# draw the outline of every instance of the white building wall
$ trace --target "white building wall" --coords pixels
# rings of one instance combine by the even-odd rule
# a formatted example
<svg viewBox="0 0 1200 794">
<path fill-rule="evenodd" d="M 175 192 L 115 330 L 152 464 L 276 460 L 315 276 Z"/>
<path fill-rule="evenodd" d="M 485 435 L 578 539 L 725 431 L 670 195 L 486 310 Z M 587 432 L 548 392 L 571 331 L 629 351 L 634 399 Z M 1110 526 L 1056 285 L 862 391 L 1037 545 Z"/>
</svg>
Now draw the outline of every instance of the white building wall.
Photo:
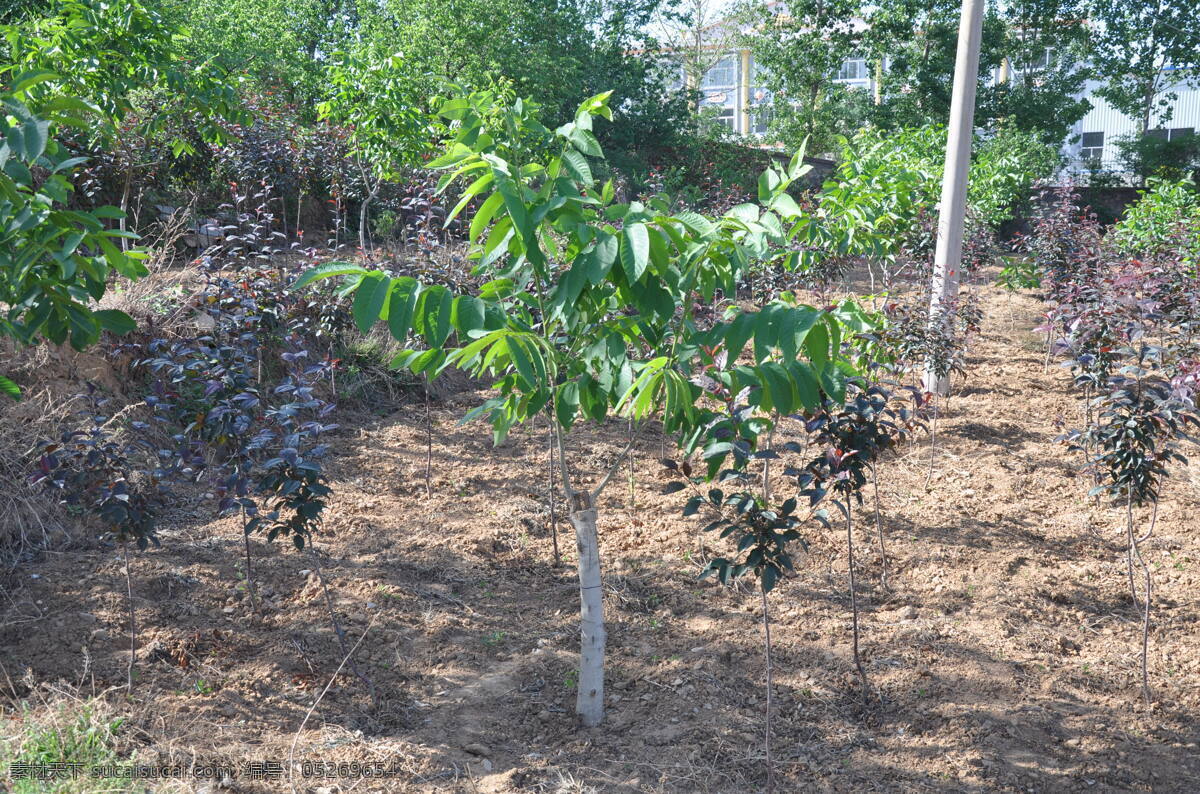
<svg viewBox="0 0 1200 794">
<path fill-rule="evenodd" d="M 1117 144 L 1118 138 L 1139 133 L 1141 120 L 1124 115 L 1095 93 L 1101 84 L 1095 81 L 1088 81 L 1080 95 L 1092 103 L 1093 107 L 1072 129 L 1070 139 L 1064 143 L 1063 153 L 1073 167 L 1077 170 L 1088 165 L 1081 157 L 1082 137 L 1085 133 L 1103 132 L 1103 154 L 1100 164 L 1103 170 L 1119 170 L 1121 166 Z M 1190 128 L 1200 133 L 1200 89 L 1184 86 L 1176 86 L 1162 93 L 1175 92 L 1178 97 L 1172 104 L 1174 109 L 1170 120 L 1161 126 L 1169 130 Z M 1152 122 L 1157 128 L 1158 122 Z"/>
</svg>

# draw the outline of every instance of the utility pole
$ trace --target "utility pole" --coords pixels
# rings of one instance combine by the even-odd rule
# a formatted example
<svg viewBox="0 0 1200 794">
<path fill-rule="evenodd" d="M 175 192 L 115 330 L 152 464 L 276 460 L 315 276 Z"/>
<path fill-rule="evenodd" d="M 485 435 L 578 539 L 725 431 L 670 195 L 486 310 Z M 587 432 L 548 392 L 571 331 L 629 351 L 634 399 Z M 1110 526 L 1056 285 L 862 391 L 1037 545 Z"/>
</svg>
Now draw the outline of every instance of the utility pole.
<svg viewBox="0 0 1200 794">
<path fill-rule="evenodd" d="M 984 0 L 962 0 L 962 5 L 947 142 L 932 285 L 931 322 L 938 321 L 939 308 L 957 296 L 961 263 L 969 165 L 972 145 Z M 925 390 L 945 396 L 949 390 L 949 376 L 936 374 L 927 364 L 924 379 Z"/>
</svg>

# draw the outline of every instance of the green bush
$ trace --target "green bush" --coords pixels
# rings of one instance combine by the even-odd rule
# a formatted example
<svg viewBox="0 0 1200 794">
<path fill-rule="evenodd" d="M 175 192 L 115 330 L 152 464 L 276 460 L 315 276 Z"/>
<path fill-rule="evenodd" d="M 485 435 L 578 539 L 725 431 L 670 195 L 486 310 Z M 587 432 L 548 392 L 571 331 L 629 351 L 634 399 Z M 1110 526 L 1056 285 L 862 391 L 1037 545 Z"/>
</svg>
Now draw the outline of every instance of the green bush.
<svg viewBox="0 0 1200 794">
<path fill-rule="evenodd" d="M 1117 139 L 1116 144 L 1120 153 L 1119 158 L 1126 170 L 1144 181 L 1153 178 L 1177 181 L 1190 178 L 1195 179 L 1200 173 L 1200 137 L 1193 134 L 1168 140 L 1162 138 L 1140 135 L 1129 135 Z"/>
<path fill-rule="evenodd" d="M 1151 179 L 1147 190 L 1141 192 L 1139 201 L 1129 208 L 1124 218 L 1114 229 L 1114 239 L 1122 249 L 1134 255 L 1149 256 L 1178 252 L 1188 261 L 1194 263 L 1200 261 L 1200 192 L 1195 183 L 1187 180 L 1170 181 Z"/>
</svg>

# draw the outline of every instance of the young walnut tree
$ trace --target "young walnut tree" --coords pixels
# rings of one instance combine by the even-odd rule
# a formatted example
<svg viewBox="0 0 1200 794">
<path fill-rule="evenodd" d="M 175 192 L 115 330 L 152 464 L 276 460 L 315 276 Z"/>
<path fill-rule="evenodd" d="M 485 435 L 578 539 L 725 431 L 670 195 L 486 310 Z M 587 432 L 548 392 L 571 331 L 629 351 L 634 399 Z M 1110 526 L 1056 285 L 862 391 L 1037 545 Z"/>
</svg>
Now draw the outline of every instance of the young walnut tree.
<svg viewBox="0 0 1200 794">
<path fill-rule="evenodd" d="M 497 394 L 467 415 L 490 418 L 496 443 L 501 443 L 513 426 L 550 412 L 559 469 L 577 542 L 581 608 L 581 658 L 576 709 L 584 726 L 598 725 L 603 717 L 605 635 L 597 522 L 601 496 L 629 452 L 628 446 L 587 484 L 580 480 L 571 451 L 571 431 L 583 421 L 601 422 L 614 413 L 638 420 L 660 414 L 666 433 L 683 434 L 694 426 L 701 389 L 689 379 L 702 339 L 733 333 L 744 347 L 751 339 L 786 336 L 759 312 L 700 332 L 694 313 L 718 293 L 735 294 L 737 279 L 751 257 L 762 257 L 782 241 L 782 219 L 794 205 L 785 190 L 805 170 L 799 155 L 784 169 L 771 169 L 760 183 L 760 205 L 744 204 L 714 221 L 692 212 L 670 215 L 669 202 L 659 196 L 646 202 L 616 203 L 612 183 L 598 185 L 590 161 L 603 155 L 592 130 L 594 118 L 611 118 L 608 93 L 585 100 L 572 120 L 552 131 L 539 123 L 536 106 L 527 100 L 501 101 L 493 91 L 479 91 L 447 101 L 440 111 L 457 132 L 446 153 L 430 165 L 446 171 L 441 189 L 460 179 L 470 180 L 446 222 L 454 218 L 475 198 L 483 199 L 470 225 L 477 273 L 491 278 L 473 295 L 454 295 L 442 286 L 424 286 L 410 278 L 391 278 L 355 265 L 331 264 L 310 271 L 296 284 L 299 288 L 319 278 L 344 276 L 355 294 L 353 312 L 360 329 L 384 319 L 396 340 L 417 342 L 396 357 L 394 365 L 432 377 L 452 366 L 491 380 Z M 794 392 L 796 376 L 815 390 L 817 372 L 796 370 L 780 374 L 778 382 Z M 808 308 L 810 328 L 821 313 Z"/>
</svg>

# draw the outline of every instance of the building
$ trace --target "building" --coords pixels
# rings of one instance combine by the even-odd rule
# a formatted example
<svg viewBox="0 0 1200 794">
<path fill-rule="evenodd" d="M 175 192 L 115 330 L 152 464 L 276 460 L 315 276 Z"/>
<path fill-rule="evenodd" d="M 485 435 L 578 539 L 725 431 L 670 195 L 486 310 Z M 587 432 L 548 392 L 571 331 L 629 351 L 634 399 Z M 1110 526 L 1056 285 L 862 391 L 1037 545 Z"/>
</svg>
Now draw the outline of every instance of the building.
<svg viewBox="0 0 1200 794">
<path fill-rule="evenodd" d="M 1124 115 L 1094 93 L 1100 83 L 1089 81 L 1080 95 L 1093 104 L 1091 110 L 1073 126 L 1071 138 L 1064 144 L 1063 153 L 1068 159 L 1070 169 L 1085 172 L 1093 170 L 1116 171 L 1121 169 L 1120 152 L 1116 144 L 1118 139 L 1135 134 L 1140 128 L 1140 120 Z M 1171 118 L 1165 127 L 1161 126 L 1147 131 L 1147 135 L 1170 140 L 1193 135 L 1200 129 L 1200 89 L 1184 85 L 1166 88 L 1162 93 L 1176 93 Z"/>
<path fill-rule="evenodd" d="M 767 132 L 768 118 L 766 108 L 769 104 L 761 73 L 749 49 L 733 49 L 706 71 L 700 86 L 702 108 L 717 108 L 717 120 L 736 133 L 751 137 L 761 137 Z M 1095 93 L 1100 84 L 1089 80 L 1077 96 L 1089 100 L 1092 109 L 1072 127 L 1072 131 L 1061 147 L 1069 172 L 1118 171 L 1121 167 L 1116 140 L 1138 132 L 1140 120 L 1122 114 Z M 1146 134 L 1171 139 L 1194 134 L 1200 127 L 1200 88 L 1176 85 L 1163 90 L 1177 94 L 1171 119 L 1167 126 L 1151 130 Z M 864 58 L 851 58 L 844 62 L 834 82 L 868 91 L 875 91 L 874 65 Z M 1010 68 L 1006 65 L 994 71 L 991 79 L 999 81 L 1011 79 Z M 684 83 L 682 69 L 675 81 L 676 88 Z M 1052 58 L 1054 53 L 1047 51 L 1045 58 Z"/>
</svg>

